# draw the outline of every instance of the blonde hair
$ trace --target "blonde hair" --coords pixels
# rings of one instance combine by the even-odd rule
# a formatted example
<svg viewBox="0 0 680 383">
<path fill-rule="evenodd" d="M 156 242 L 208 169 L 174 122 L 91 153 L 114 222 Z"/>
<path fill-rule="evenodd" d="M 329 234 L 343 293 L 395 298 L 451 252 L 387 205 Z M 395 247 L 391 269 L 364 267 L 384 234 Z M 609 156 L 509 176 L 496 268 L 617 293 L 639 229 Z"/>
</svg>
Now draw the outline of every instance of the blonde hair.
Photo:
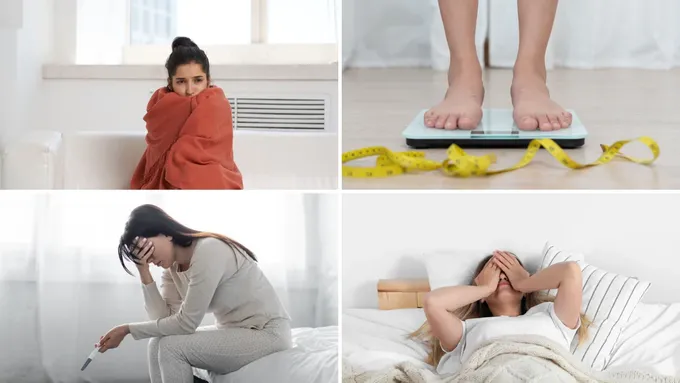
<svg viewBox="0 0 680 383">
<path fill-rule="evenodd" d="M 417 330 L 409 334 L 409 338 L 416 339 L 422 341 L 428 346 L 429 350 L 426 362 L 433 366 L 437 365 L 445 353 L 442 349 L 440 341 L 432 335 L 429 323 L 426 320 Z M 462 321 L 474 318 L 491 317 L 493 316 L 487 303 L 478 301 L 449 312 Z M 522 314 L 526 313 L 529 309 L 542 303 L 554 301 L 554 297 L 545 293 L 537 292 L 532 292 L 523 297 L 521 304 Z M 578 345 L 580 346 L 587 339 L 588 333 L 588 328 L 591 323 L 587 316 L 582 313 L 580 314 L 581 324 L 577 331 Z M 479 274 L 491 256 L 488 256 L 480 262 L 475 273 L 475 277 Z"/>
</svg>

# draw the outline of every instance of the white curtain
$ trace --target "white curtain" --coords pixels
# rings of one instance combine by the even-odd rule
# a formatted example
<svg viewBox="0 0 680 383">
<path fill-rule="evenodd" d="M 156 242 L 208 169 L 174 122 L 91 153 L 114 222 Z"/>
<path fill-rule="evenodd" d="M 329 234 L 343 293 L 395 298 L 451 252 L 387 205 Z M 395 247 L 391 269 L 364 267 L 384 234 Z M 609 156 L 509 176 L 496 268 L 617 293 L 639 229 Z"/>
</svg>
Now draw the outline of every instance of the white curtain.
<svg viewBox="0 0 680 383">
<path fill-rule="evenodd" d="M 416 1 L 408 0 L 373 0 L 367 1 L 343 0 L 343 39 L 342 43 L 343 59 L 343 67 L 429 67 L 439 70 L 447 70 L 449 63 L 449 55 L 437 0 Z M 488 0 L 479 0 L 479 7 L 476 34 L 479 58 L 483 56 L 483 46 L 487 33 L 487 13 Z"/>
<path fill-rule="evenodd" d="M 563 0 L 559 4 L 553 31 L 546 60 L 549 67 L 562 67 L 588 69 L 601 68 L 626 68 L 667 69 L 680 66 L 680 26 L 678 22 L 680 15 L 680 0 L 657 0 L 653 1 L 635 0 Z M 517 7 L 515 1 L 500 1 L 492 0 L 490 7 L 490 26 L 489 33 L 490 65 L 501 67 L 511 67 L 516 56 L 518 40 L 517 25 Z"/>
<path fill-rule="evenodd" d="M 291 314 L 293 327 L 317 327 L 337 324 L 337 242 L 338 214 L 336 196 L 289 193 L 259 193 L 187 192 L 177 193 L 101 192 L 3 193 L 0 202 L 3 218 L 0 229 L 0 311 L 0 381 L 63 382 L 91 381 L 134 381 L 146 375 L 146 342 L 137 342 L 128 337 L 118 350 L 102 355 L 82 374 L 79 369 L 96 341 L 110 328 L 119 324 L 146 319 L 138 278 L 126 274 L 120 265 L 116 251 L 119 238 L 130 211 L 139 204 L 152 203 L 159 206 L 180 222 L 192 228 L 226 234 L 253 250 L 260 260 L 259 264 Z M 211 324 L 213 319 L 210 314 L 203 324 Z"/>
<path fill-rule="evenodd" d="M 561 67 L 589 69 L 618 67 L 629 68 L 666 69 L 680 66 L 680 0 L 645 1 L 641 0 L 564 0 L 560 2 L 546 60 L 548 67 Z M 343 62 L 346 67 L 386 67 L 423 66 L 445 71 L 448 66 L 448 51 L 436 0 L 417 2 L 406 0 L 374 0 L 363 2 L 352 0 L 344 8 L 343 28 Z M 518 41 L 517 4 L 512 0 L 480 0 L 476 40 L 479 56 L 482 57 L 484 43 L 488 37 L 489 51 L 489 62 L 492 67 L 512 67 L 516 56 Z"/>
</svg>

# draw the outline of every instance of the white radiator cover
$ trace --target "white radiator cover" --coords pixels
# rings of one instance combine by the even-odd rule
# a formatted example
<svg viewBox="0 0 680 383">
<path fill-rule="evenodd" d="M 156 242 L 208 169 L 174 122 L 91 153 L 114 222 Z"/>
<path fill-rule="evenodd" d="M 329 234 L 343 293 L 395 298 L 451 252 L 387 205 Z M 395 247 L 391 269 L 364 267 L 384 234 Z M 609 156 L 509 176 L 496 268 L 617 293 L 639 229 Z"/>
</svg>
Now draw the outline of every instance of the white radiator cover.
<svg viewBox="0 0 680 383">
<path fill-rule="evenodd" d="M 230 97 L 229 99 L 232 109 L 233 123 L 234 129 L 281 130 L 327 130 L 329 114 L 328 110 L 329 98 L 319 95 L 302 95 L 276 96 L 259 95 Z"/>
</svg>

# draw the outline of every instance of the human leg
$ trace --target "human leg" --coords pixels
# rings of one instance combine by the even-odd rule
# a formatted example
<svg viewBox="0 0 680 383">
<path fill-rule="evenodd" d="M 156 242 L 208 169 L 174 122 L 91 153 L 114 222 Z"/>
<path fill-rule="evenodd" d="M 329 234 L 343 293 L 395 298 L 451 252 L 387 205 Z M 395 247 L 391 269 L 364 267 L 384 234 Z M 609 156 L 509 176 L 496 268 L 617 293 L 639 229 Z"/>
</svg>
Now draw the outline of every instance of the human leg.
<svg viewBox="0 0 680 383">
<path fill-rule="evenodd" d="M 168 336 L 160 338 L 158 342 L 158 357 L 160 373 L 163 382 L 193 383 L 193 371 L 191 367 L 195 367 L 222 374 L 233 372 L 254 361 L 275 352 L 281 351 L 290 347 L 290 328 L 286 321 L 278 326 L 257 330 L 241 328 L 217 329 L 206 331 L 198 331 L 193 334 Z"/>
<path fill-rule="evenodd" d="M 450 65 L 448 73 L 448 88 L 443 101 L 426 112 L 424 124 L 429 127 L 443 129 L 474 129 L 482 119 L 482 106 L 484 94 L 481 66 L 478 59 L 475 44 L 475 35 L 478 7 L 478 0 L 439 0 L 439 6 L 450 53 Z"/>
<path fill-rule="evenodd" d="M 551 99 L 546 83 L 547 75 L 545 64 L 545 56 L 553 25 L 557 8 L 558 0 L 518 0 L 519 34 L 520 39 L 518 53 L 513 73 L 513 79 L 511 93 L 514 109 L 513 117 L 518 127 L 523 130 L 556 130 L 566 128 L 571 124 L 572 115 Z"/>
</svg>

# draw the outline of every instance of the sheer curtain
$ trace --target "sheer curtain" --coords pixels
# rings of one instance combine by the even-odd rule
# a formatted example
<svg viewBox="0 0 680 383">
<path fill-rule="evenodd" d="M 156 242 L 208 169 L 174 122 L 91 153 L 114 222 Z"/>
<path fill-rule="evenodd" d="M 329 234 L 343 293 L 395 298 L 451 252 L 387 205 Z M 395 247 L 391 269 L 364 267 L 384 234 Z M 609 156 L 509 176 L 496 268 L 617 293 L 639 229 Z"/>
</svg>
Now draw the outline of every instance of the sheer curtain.
<svg viewBox="0 0 680 383">
<path fill-rule="evenodd" d="M 345 0 L 343 4 L 343 42 L 343 67 L 429 67 L 438 70 L 447 70 L 449 63 L 449 54 L 437 0 L 418 1 L 406 0 L 373 0 L 369 1 Z M 479 0 L 479 6 L 475 39 L 477 43 L 479 58 L 483 56 L 483 47 L 487 34 L 488 0 Z"/>
<path fill-rule="evenodd" d="M 546 61 L 549 67 L 581 68 L 585 69 L 615 67 L 658 69 L 666 69 L 680 66 L 680 24 L 676 21 L 680 11 L 680 0 L 643 1 L 639 0 L 560 0 Z M 448 52 L 437 0 L 420 1 L 400 0 L 375 0 L 369 1 L 345 0 L 343 20 L 343 67 L 427 67 L 445 71 L 448 67 Z M 479 0 L 476 40 L 478 55 L 482 59 L 484 44 L 488 37 L 490 65 L 494 67 L 512 67 L 517 52 L 518 34 L 517 0 Z"/>
<path fill-rule="evenodd" d="M 549 67 L 562 67 L 586 69 L 619 67 L 624 68 L 667 69 L 680 66 L 680 26 L 677 19 L 680 14 L 680 1 L 674 0 L 643 1 L 639 0 L 562 0 L 559 4 L 548 52 L 547 63 Z M 490 1 L 490 29 L 489 40 L 490 62 L 492 66 L 511 67 L 515 59 L 518 41 L 517 1 Z"/>
<path fill-rule="evenodd" d="M 117 381 L 133 380 L 146 374 L 145 342 L 136 342 L 127 337 L 120 349 L 99 358 L 111 362 L 101 362 L 79 375 L 80 366 L 96 341 L 111 327 L 128 322 L 146 320 L 138 277 L 126 274 L 120 264 L 116 252 L 118 241 L 130 211 L 139 204 L 152 203 L 162 208 L 180 222 L 195 229 L 226 234 L 253 250 L 260 260 L 259 265 L 276 290 L 292 317 L 294 327 L 317 327 L 337 324 L 337 236 L 338 220 L 335 196 L 291 193 L 250 193 L 198 192 L 164 193 L 83 191 L 76 193 L 3 193 L 0 203 L 4 218 L 0 232 L 0 342 L 14 347 L 2 347 L 0 353 L 0 381 L 19 378 L 40 383 L 46 375 L 55 381 L 78 381 L 77 376 L 97 375 L 92 381 L 114 375 Z M 211 324 L 213 319 L 209 314 L 203 324 Z M 161 270 L 154 270 L 157 278 Z"/>
</svg>

